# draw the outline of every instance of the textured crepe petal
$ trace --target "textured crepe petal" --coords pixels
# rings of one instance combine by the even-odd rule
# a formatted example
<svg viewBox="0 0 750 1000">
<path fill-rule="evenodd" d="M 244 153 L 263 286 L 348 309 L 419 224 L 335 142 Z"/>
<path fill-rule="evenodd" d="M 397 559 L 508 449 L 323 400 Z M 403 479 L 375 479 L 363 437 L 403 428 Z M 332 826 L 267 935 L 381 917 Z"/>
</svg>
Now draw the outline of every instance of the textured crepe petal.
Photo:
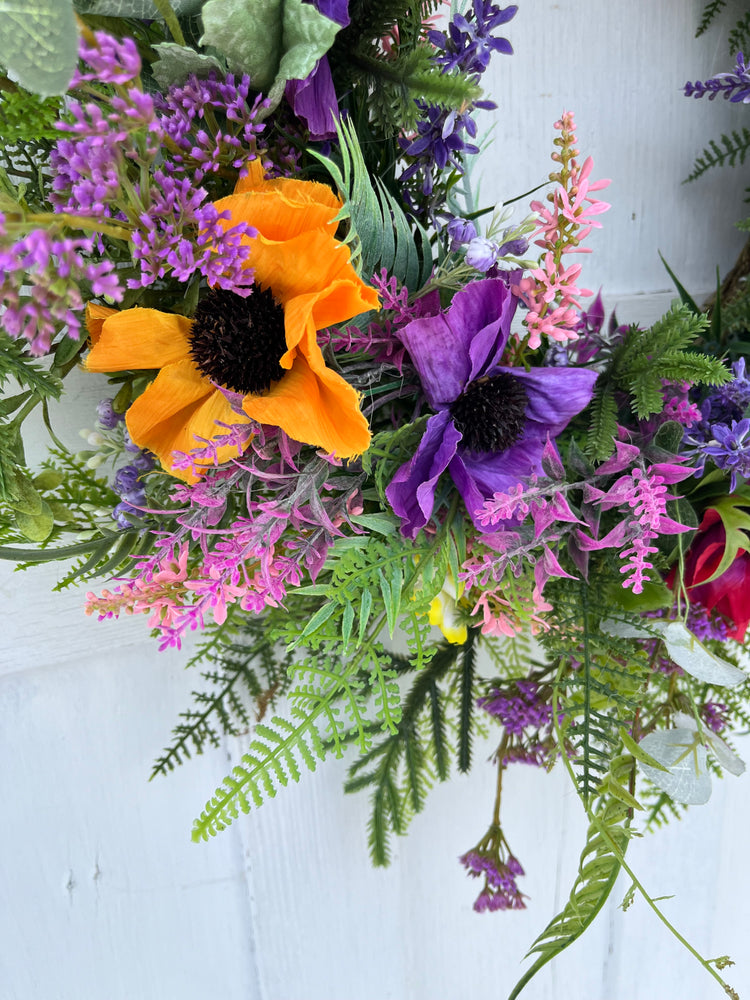
<svg viewBox="0 0 750 1000">
<path fill-rule="evenodd" d="M 189 471 L 174 469 L 172 452 L 176 451 L 187 452 L 198 445 L 196 438 L 211 439 L 217 432 L 216 420 L 231 424 L 245 422 L 246 418 L 234 412 L 222 393 L 207 380 L 189 359 L 163 367 L 156 378 L 127 410 L 126 421 L 131 438 L 140 448 L 146 448 L 156 454 L 163 466 L 175 476 L 190 482 L 197 480 Z M 237 447 L 223 446 L 218 449 L 219 460 L 224 461 L 238 454 Z"/>
<path fill-rule="evenodd" d="M 419 374 L 425 394 L 431 406 L 436 409 L 446 406 L 457 399 L 469 383 L 499 363 L 506 344 L 516 301 L 502 279 L 486 279 L 473 282 L 455 295 L 449 308 L 439 315 L 415 319 L 398 332 Z"/>
<path fill-rule="evenodd" d="M 249 175 L 240 181 L 234 193 L 214 203 L 219 212 L 229 211 L 231 218 L 220 222 L 226 228 L 231 228 L 241 222 L 250 223 L 266 240 L 273 241 L 283 240 L 325 227 L 333 234 L 337 224 L 334 220 L 341 207 L 341 203 L 328 186 L 315 182 L 303 181 L 282 178 L 262 181 L 258 179 L 262 170 L 258 161 L 251 161 Z"/>
<path fill-rule="evenodd" d="M 104 322 L 108 317 L 114 315 L 118 310 L 96 303 L 90 302 L 86 304 L 85 317 L 85 321 L 87 330 L 92 344 L 95 344 L 99 339 Z"/>
<path fill-rule="evenodd" d="M 280 359 L 281 367 L 290 368 L 295 355 L 294 347 L 300 346 L 311 362 L 313 352 L 321 356 L 317 343 L 316 331 L 378 307 L 377 293 L 363 285 L 359 279 L 355 280 L 338 279 L 322 290 L 289 298 L 285 305 L 285 336 L 288 350 Z"/>
<path fill-rule="evenodd" d="M 116 312 L 104 320 L 99 337 L 86 358 L 85 369 L 94 372 L 107 372 L 135 369 L 158 369 L 188 357 L 190 352 L 188 336 L 193 322 L 182 316 L 144 308 L 133 308 Z"/>
<path fill-rule="evenodd" d="M 412 538 L 425 526 L 432 514 L 437 483 L 440 476 L 448 467 L 455 454 L 461 436 L 446 409 L 428 419 L 423 436 L 415 453 L 409 461 L 401 466 L 386 490 L 386 495 L 393 510 L 402 520 L 401 531 L 404 536 Z"/>
<path fill-rule="evenodd" d="M 361 454 L 369 447 L 370 433 L 367 421 L 360 410 L 357 393 L 340 375 L 322 365 L 320 370 L 314 371 L 303 354 L 299 351 L 290 370 L 264 395 L 247 395 L 243 402 L 244 413 L 258 422 L 278 426 L 294 439 L 320 448 L 341 458 L 353 457 Z"/>
<path fill-rule="evenodd" d="M 554 438 L 565 428 L 571 419 L 585 408 L 591 400 L 597 373 L 586 369 L 545 367 L 532 369 L 527 372 L 523 369 L 506 367 L 498 369 L 522 381 L 528 393 L 526 420 L 538 424 L 546 436 L 547 431 Z"/>
</svg>

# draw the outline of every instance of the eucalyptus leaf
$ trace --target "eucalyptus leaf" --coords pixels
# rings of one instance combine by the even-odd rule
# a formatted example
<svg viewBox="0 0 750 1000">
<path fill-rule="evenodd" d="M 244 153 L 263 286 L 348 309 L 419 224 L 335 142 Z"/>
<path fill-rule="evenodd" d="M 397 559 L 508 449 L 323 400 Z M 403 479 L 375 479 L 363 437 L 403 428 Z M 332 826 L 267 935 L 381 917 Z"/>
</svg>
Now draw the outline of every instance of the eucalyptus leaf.
<svg viewBox="0 0 750 1000">
<path fill-rule="evenodd" d="M 721 686 L 734 686 L 746 680 L 747 675 L 741 670 L 710 652 L 681 622 L 676 621 L 668 623 L 663 630 L 663 637 L 667 652 L 671 659 L 690 675 L 706 683 Z"/>
<path fill-rule="evenodd" d="M 212 69 L 222 71 L 223 67 L 218 59 L 211 55 L 200 53 L 188 47 L 171 42 L 164 42 L 154 46 L 154 50 L 158 53 L 159 58 L 151 67 L 153 76 L 160 87 L 165 90 L 171 86 L 183 84 L 190 74 L 194 74 L 201 79 L 207 77 Z"/>
<path fill-rule="evenodd" d="M 641 749 L 657 760 L 667 771 L 654 768 L 640 761 L 640 767 L 649 780 L 677 802 L 689 805 L 705 804 L 711 796 L 711 779 L 706 767 L 707 753 L 696 730 L 685 728 L 677 728 L 649 733 L 640 743 Z"/>
<path fill-rule="evenodd" d="M 254 88 L 264 91 L 275 107 L 281 99 L 286 81 L 293 79 L 304 79 L 311 73 L 317 62 L 331 47 L 340 26 L 317 11 L 313 5 L 299 0 L 207 0 L 202 12 L 204 31 L 200 44 L 212 47 L 225 57 L 231 70 L 249 74 Z"/>
<path fill-rule="evenodd" d="M 77 65 L 78 33 L 72 0 L 0 0 L 0 62 L 6 69 L 9 76 L 27 90 L 45 97 L 64 94 L 68 88 Z"/>
</svg>

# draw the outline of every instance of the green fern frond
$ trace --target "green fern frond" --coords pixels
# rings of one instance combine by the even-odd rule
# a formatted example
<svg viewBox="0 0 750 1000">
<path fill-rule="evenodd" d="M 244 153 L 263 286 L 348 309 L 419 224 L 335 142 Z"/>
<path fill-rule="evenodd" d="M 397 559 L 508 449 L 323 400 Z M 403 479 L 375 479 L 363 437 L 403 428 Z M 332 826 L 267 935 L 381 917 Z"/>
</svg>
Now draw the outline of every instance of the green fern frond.
<svg viewBox="0 0 750 1000">
<path fill-rule="evenodd" d="M 615 884 L 630 837 L 630 810 L 621 800 L 606 794 L 595 805 L 580 860 L 578 874 L 565 907 L 548 925 L 531 946 L 527 956 L 538 955 L 537 959 L 515 986 L 507 1000 L 515 1000 L 538 971 L 580 937 L 593 922 L 608 898 Z M 609 772 L 621 788 L 627 785 L 634 771 L 635 763 L 633 758 L 625 756 L 613 761 Z"/>
<path fill-rule="evenodd" d="M 62 391 L 62 382 L 58 376 L 49 372 L 39 364 L 38 360 L 29 354 L 23 341 L 16 341 L 3 331 L 0 331 L 0 385 L 4 385 L 11 377 L 21 385 L 30 389 L 41 398 L 59 398 Z"/>
<path fill-rule="evenodd" d="M 383 268 L 390 274 L 394 275 L 411 291 L 415 291 L 425 283 L 432 269 L 432 254 L 426 230 L 414 222 L 414 233 L 400 206 L 376 177 L 374 188 L 363 157 L 354 125 L 345 121 L 337 124 L 342 160 L 341 167 L 330 159 L 313 151 L 313 155 L 327 168 L 345 202 L 338 218 L 348 219 L 350 230 L 346 240 L 351 244 L 353 262 L 367 279 Z"/>
<path fill-rule="evenodd" d="M 374 865 L 387 865 L 390 857 L 390 836 L 404 833 L 410 817 L 422 809 L 426 793 L 434 778 L 444 780 L 448 777 L 450 750 L 447 739 L 446 705 L 439 684 L 455 666 L 459 656 L 466 655 L 465 648 L 444 643 L 439 646 L 430 662 L 416 674 L 413 684 L 403 700 L 402 714 L 397 730 L 377 743 L 351 766 L 345 788 L 349 793 L 367 789 L 372 791 L 370 820 L 368 825 L 370 851 Z"/>
<path fill-rule="evenodd" d="M 750 44 L 750 12 L 747 12 L 744 16 L 739 19 L 729 33 L 728 40 L 730 52 L 735 55 L 740 51 L 747 52 Z"/>
<path fill-rule="evenodd" d="M 696 37 L 699 37 L 707 31 L 714 19 L 726 5 L 727 0 L 708 0 L 702 14 L 699 26 L 696 32 Z"/>
<path fill-rule="evenodd" d="M 744 126 L 741 131 L 733 130 L 730 135 L 721 134 L 722 149 L 715 140 L 711 140 L 700 156 L 695 161 L 691 172 L 686 179 L 686 183 L 696 180 L 711 168 L 717 166 L 734 166 L 736 162 L 744 164 L 750 144 L 750 130 Z"/>
<path fill-rule="evenodd" d="M 589 408 L 590 420 L 586 444 L 586 452 L 597 462 L 607 459 L 614 449 L 614 442 L 617 432 L 617 407 L 615 399 L 614 386 L 609 382 L 603 382 L 595 387 L 594 395 Z"/>
</svg>

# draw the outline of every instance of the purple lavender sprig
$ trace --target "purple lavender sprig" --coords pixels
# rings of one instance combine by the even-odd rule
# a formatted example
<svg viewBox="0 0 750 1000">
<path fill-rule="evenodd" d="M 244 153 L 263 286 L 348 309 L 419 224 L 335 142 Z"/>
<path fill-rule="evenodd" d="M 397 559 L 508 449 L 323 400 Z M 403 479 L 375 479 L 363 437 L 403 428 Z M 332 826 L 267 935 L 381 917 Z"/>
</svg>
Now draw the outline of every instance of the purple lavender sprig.
<svg viewBox="0 0 750 1000">
<path fill-rule="evenodd" d="M 685 96 L 692 97 L 699 99 L 707 95 L 710 102 L 720 95 L 733 103 L 750 103 L 750 71 L 745 63 L 743 52 L 738 52 L 734 72 L 722 72 L 705 81 L 687 82 L 683 87 Z"/>
</svg>

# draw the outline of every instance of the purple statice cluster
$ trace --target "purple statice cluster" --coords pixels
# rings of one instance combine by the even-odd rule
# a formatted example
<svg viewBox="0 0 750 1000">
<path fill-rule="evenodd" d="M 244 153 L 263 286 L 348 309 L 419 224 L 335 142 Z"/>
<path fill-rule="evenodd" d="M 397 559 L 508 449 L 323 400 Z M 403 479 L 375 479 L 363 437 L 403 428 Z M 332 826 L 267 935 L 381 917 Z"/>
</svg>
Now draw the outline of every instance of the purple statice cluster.
<svg viewBox="0 0 750 1000">
<path fill-rule="evenodd" d="M 729 637 L 730 625 L 724 617 L 717 612 L 715 608 L 710 612 L 700 604 L 694 602 L 688 607 L 687 628 L 701 641 L 713 640 L 724 643 Z"/>
<path fill-rule="evenodd" d="M 267 104 L 260 96 L 249 102 L 249 77 L 200 80 L 192 74 L 183 86 L 170 88 L 166 96 L 145 94 L 135 85 L 126 86 L 141 69 L 136 54 L 127 49 L 121 56 L 124 68 L 117 63 L 118 43 L 103 32 L 96 33 L 96 46 L 81 42 L 81 57 L 103 73 L 105 80 L 118 83 L 117 91 L 86 103 L 70 102 L 71 121 L 58 122 L 59 129 L 71 135 L 58 141 L 50 156 L 53 175 L 51 200 L 56 211 L 94 218 L 111 217 L 131 241 L 133 260 L 140 265 L 140 276 L 128 279 L 129 288 L 145 287 L 170 273 L 184 283 L 197 271 L 212 284 L 248 295 L 253 275 L 243 266 L 248 253 L 244 240 L 257 234 L 246 222 L 232 227 L 222 224 L 229 214 L 219 212 L 199 182 L 226 164 L 241 171 L 257 154 L 257 138 L 264 126 L 257 118 Z M 153 168 L 148 184 L 136 183 L 127 175 L 136 166 L 142 178 Z"/>
<path fill-rule="evenodd" d="M 475 912 L 492 912 L 500 910 L 517 910 L 526 908 L 525 897 L 520 891 L 516 879 L 525 874 L 523 867 L 510 850 L 501 829 L 498 825 L 493 825 L 479 844 L 461 856 L 459 860 L 472 878 L 484 878 L 484 885 L 473 905 Z"/>
<path fill-rule="evenodd" d="M 460 111 L 446 109 L 417 99 L 420 116 L 416 136 L 400 138 L 399 142 L 404 153 L 413 160 L 400 176 L 404 183 L 416 178 L 423 200 L 428 204 L 427 215 L 433 214 L 429 204 L 433 194 L 436 173 L 441 173 L 449 164 L 458 175 L 464 174 L 461 157 L 478 153 L 479 147 L 469 140 L 476 138 L 477 126 L 472 116 L 473 110 L 495 108 L 494 102 L 481 100 Z M 445 31 L 431 30 L 427 36 L 437 49 L 433 59 L 445 72 L 460 71 L 476 82 L 485 71 L 494 52 L 512 54 L 512 47 L 506 38 L 494 37 L 493 32 L 512 18 L 518 10 L 516 6 L 500 8 L 488 0 L 473 0 L 473 8 L 467 15 L 455 14 Z M 409 192 L 405 190 L 405 197 L 415 211 L 419 208 Z"/>
<path fill-rule="evenodd" d="M 552 717 L 552 709 L 549 700 L 549 691 L 540 696 L 540 685 L 533 681 L 519 680 L 514 682 L 512 689 L 504 690 L 495 687 L 489 696 L 478 698 L 477 705 L 499 721 L 509 735 L 522 735 L 527 728 L 534 728 L 538 730 L 549 724 Z"/>
<path fill-rule="evenodd" d="M 221 81 L 213 71 L 205 80 L 191 74 L 183 85 L 170 87 L 166 95 L 156 95 L 155 100 L 161 129 L 180 151 L 172 155 L 168 169 L 185 173 L 198 185 L 208 173 L 216 173 L 222 166 L 229 165 L 242 173 L 249 160 L 255 157 L 258 137 L 265 127 L 258 114 L 267 111 L 271 101 L 259 95 L 249 100 L 250 78 L 246 73 L 237 81 L 232 73 Z M 222 117 L 226 119 L 225 125 L 219 121 Z"/>
<path fill-rule="evenodd" d="M 200 272 L 211 284 L 245 296 L 250 294 L 253 282 L 253 272 L 244 266 L 248 250 L 242 240 L 258 235 L 255 228 L 243 222 L 231 227 L 224 227 L 221 222 L 230 218 L 229 211 L 219 212 L 213 203 L 205 201 L 208 193 L 202 188 L 196 188 L 188 177 L 177 178 L 160 169 L 154 172 L 147 210 L 142 213 L 131 237 L 133 260 L 140 264 L 140 277 L 128 279 L 128 288 L 146 287 L 169 273 L 184 283 L 196 272 Z"/>
<path fill-rule="evenodd" d="M 713 100 L 720 95 L 733 103 L 750 103 L 750 71 L 745 63 L 743 52 L 737 52 L 736 65 L 732 72 L 722 72 L 705 81 L 687 82 L 684 87 L 684 96 L 693 97 L 699 99 L 708 94 L 708 100 Z"/>
<path fill-rule="evenodd" d="M 63 331 L 72 339 L 79 340 L 82 329 L 80 314 L 84 306 L 80 285 L 87 283 L 93 295 L 120 301 L 123 296 L 112 261 L 87 260 L 86 256 L 93 252 L 93 240 L 85 238 L 58 238 L 48 229 L 33 230 L 15 242 L 6 229 L 5 218 L 0 212 L 0 301 L 3 311 L 3 328 L 13 338 L 23 337 L 29 342 L 31 353 L 39 356 L 48 352 L 56 336 Z"/>
<path fill-rule="evenodd" d="M 506 688 L 494 687 L 489 695 L 478 699 L 476 705 L 486 711 L 504 727 L 505 732 L 499 753 L 498 765 L 504 767 L 512 763 L 523 763 L 541 767 L 547 766 L 554 751 L 551 738 L 552 708 L 549 698 L 549 689 L 541 687 L 537 682 L 528 680 L 517 680 Z"/>
<path fill-rule="evenodd" d="M 750 420 L 745 416 L 750 406 L 750 381 L 746 373 L 746 364 L 744 356 L 732 365 L 733 380 L 715 388 L 698 404 L 700 411 L 699 418 L 686 431 L 683 450 L 690 455 L 691 461 L 696 468 L 696 476 L 702 476 L 706 460 L 710 459 L 716 467 L 730 473 L 730 488 L 733 492 L 737 487 L 738 481 L 750 479 Z"/>
</svg>

